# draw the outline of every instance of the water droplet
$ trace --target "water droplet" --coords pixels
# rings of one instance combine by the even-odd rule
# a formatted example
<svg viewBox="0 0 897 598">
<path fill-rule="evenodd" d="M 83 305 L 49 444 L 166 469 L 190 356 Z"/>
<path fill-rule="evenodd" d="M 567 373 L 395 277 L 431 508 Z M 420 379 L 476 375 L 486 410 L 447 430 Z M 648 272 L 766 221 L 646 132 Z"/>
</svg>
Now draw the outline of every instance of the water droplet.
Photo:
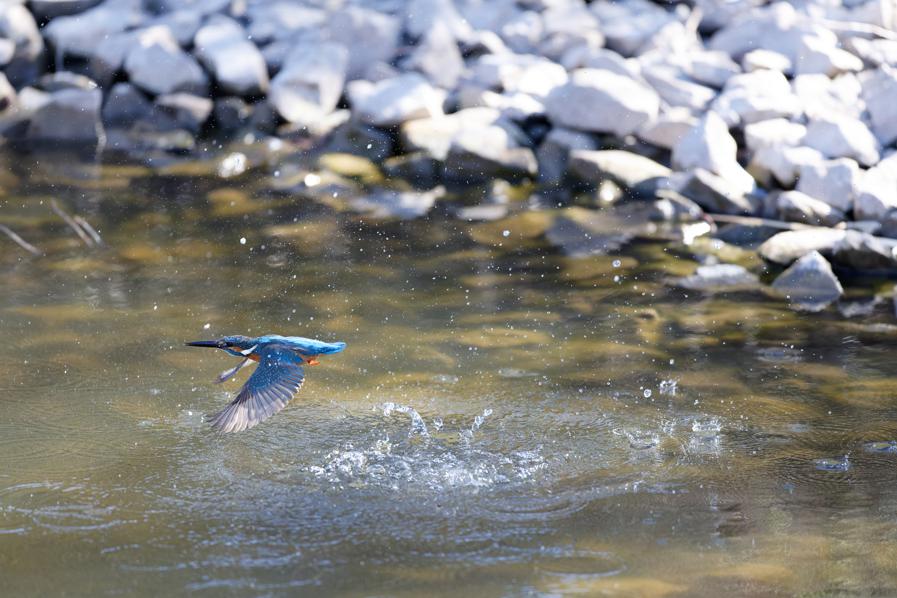
<svg viewBox="0 0 897 598">
<path fill-rule="evenodd" d="M 248 240 L 244 237 L 241 237 L 239 241 L 241 245 L 245 245 L 247 241 Z"/>
<path fill-rule="evenodd" d="M 503 229 L 502 236 L 506 238 L 510 236 L 510 230 L 506 230 L 508 229 L 504 230 Z"/>
<path fill-rule="evenodd" d="M 643 396 L 646 398 L 650 398 L 652 395 L 652 390 L 650 389 L 645 389 L 643 392 Z"/>
<path fill-rule="evenodd" d="M 210 323 L 206 323 L 205 325 L 204 323 L 203 329 L 206 330 L 210 329 Z"/>
<path fill-rule="evenodd" d="M 621 260 L 617 259 L 616 259 L 614 261 L 613 259 L 612 265 L 614 268 L 618 268 L 620 267 L 622 263 Z"/>
</svg>

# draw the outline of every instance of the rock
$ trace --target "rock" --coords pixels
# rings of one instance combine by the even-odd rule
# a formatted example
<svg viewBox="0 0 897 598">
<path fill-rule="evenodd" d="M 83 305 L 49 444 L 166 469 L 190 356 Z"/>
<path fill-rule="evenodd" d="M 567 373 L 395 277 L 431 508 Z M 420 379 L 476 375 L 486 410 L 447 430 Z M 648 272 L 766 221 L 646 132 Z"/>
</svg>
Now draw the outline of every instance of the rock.
<svg viewBox="0 0 897 598">
<path fill-rule="evenodd" d="M 599 48 L 603 46 L 605 40 L 598 22 L 584 4 L 573 3 L 551 5 L 541 13 L 543 29 L 542 39 L 538 44 L 538 53 L 554 61 L 560 60 L 566 53 L 575 48 Z"/>
<path fill-rule="evenodd" d="M 807 133 L 803 140 L 803 144 L 819 151 L 827 157 L 832 158 L 846 157 L 856 159 L 861 165 L 868 166 L 876 164 L 880 158 L 880 148 L 878 142 L 869 130 L 861 121 L 847 117 L 832 117 L 811 121 L 807 127 Z"/>
<path fill-rule="evenodd" d="M 872 130 L 879 142 L 883 145 L 890 145 L 897 140 L 897 103 L 894 98 L 897 97 L 897 73 L 891 68 L 880 68 L 862 82 L 862 96 L 869 114 Z"/>
<path fill-rule="evenodd" d="M 445 194 L 441 187 L 425 192 L 403 192 L 385 189 L 376 191 L 350 200 L 349 205 L 355 211 L 363 212 L 366 216 L 379 219 L 395 218 L 404 219 L 411 219 L 425 216 L 433 207 L 438 199 Z"/>
<path fill-rule="evenodd" d="M 777 146 L 784 146 L 791 147 L 799 145 L 806 133 L 806 127 L 798 123 L 791 122 L 785 119 L 778 118 L 749 124 L 744 129 L 744 133 L 746 145 L 750 151 L 755 152 L 764 147 Z"/>
<path fill-rule="evenodd" d="M 897 163 L 897 154 L 892 156 L 880 162 L 877 166 L 859 174 L 855 178 L 853 202 L 854 216 L 858 219 L 880 220 L 891 210 L 897 207 Z"/>
<path fill-rule="evenodd" d="M 568 161 L 571 151 L 576 150 L 593 150 L 597 148 L 595 140 L 588 134 L 559 127 L 554 127 L 548 134 L 537 149 L 536 156 L 539 165 L 538 172 L 538 179 L 541 184 L 555 184 L 560 182 L 567 171 Z"/>
<path fill-rule="evenodd" d="M 330 15 L 328 31 L 331 40 L 341 44 L 349 50 L 349 61 L 347 75 L 350 80 L 362 77 L 369 68 L 379 62 L 390 62 L 397 50 L 401 23 L 394 17 L 363 8 L 352 6 Z"/>
<path fill-rule="evenodd" d="M 583 181 L 596 185 L 605 179 L 609 179 L 639 195 L 653 196 L 658 189 L 668 185 L 668 178 L 671 173 L 670 169 L 644 156 L 621 150 L 605 150 L 599 151 L 575 150 L 570 153 L 568 165 L 569 171 Z"/>
<path fill-rule="evenodd" d="M 442 164 L 424 152 L 411 153 L 389 158 L 384 161 L 382 168 L 387 177 L 394 179 L 401 179 L 408 182 L 417 189 L 430 189 L 438 183 L 442 173 Z"/>
<path fill-rule="evenodd" d="M 200 61 L 213 76 L 218 87 L 226 94 L 241 96 L 256 96 L 265 92 L 269 84 L 267 68 L 265 61 L 255 44 L 247 40 L 247 35 L 242 26 L 232 19 L 217 14 L 208 20 L 205 25 L 198 30 L 194 38 L 194 52 Z"/>
<path fill-rule="evenodd" d="M 413 38 L 422 38 L 436 26 L 440 26 L 446 28 L 455 40 L 464 41 L 471 39 L 474 33 L 472 28 L 456 9 L 452 0 L 410 0 L 404 12 L 405 18 L 405 31 Z"/>
<path fill-rule="evenodd" d="M 851 73 L 838 76 L 832 79 L 820 74 L 806 74 L 795 77 L 792 82 L 792 86 L 794 93 L 798 98 L 808 120 L 849 117 L 856 119 L 863 118 L 864 101 L 861 97 L 862 86 L 856 75 Z"/>
<path fill-rule="evenodd" d="M 38 21 L 46 21 L 57 17 L 71 15 L 80 13 L 99 4 L 103 0 L 30 0 L 29 4 L 32 14 L 36 17 Z"/>
<path fill-rule="evenodd" d="M 789 299 L 792 304 L 802 309 L 813 311 L 820 311 L 843 295 L 843 288 L 832 270 L 830 265 L 818 251 L 810 251 L 799 259 L 773 281 L 772 288 Z"/>
<path fill-rule="evenodd" d="M 137 88 L 128 83 L 117 83 L 111 89 L 108 94 L 102 110 L 102 118 L 105 126 L 111 128 L 129 128 L 136 122 L 148 118 L 152 111 L 152 104 Z"/>
<path fill-rule="evenodd" d="M 463 109 L 480 107 L 497 109 L 504 118 L 512 121 L 521 122 L 537 117 L 543 117 L 545 113 L 545 105 L 533 96 L 522 93 L 507 94 L 466 87 L 461 89 L 456 97 L 459 109 Z"/>
<path fill-rule="evenodd" d="M 655 68 L 645 70 L 643 74 L 644 78 L 653 88 L 664 102 L 671 106 L 688 108 L 695 112 L 704 111 L 709 103 L 715 98 L 716 93 L 713 89 L 677 77 L 675 71 L 669 68 Z"/>
<path fill-rule="evenodd" d="M 549 119 L 553 124 L 579 130 L 612 133 L 622 136 L 633 133 L 644 124 L 656 117 L 659 111 L 659 98 L 653 90 L 635 80 L 604 70 L 580 69 L 573 72 L 570 82 L 553 90 L 547 97 L 546 108 Z"/>
<path fill-rule="evenodd" d="M 643 229 L 642 222 L 630 222 L 625 213 L 618 215 L 615 209 L 595 210 L 574 207 L 562 209 L 544 234 L 551 245 L 558 248 L 565 254 L 572 257 L 583 257 L 606 254 L 618 250 Z"/>
<path fill-rule="evenodd" d="M 784 265 L 788 265 L 808 253 L 815 251 L 830 253 L 835 245 L 845 237 L 847 231 L 836 229 L 812 227 L 798 230 L 786 231 L 777 234 L 765 241 L 759 248 L 760 255 L 766 260 Z"/>
<path fill-rule="evenodd" d="M 816 150 L 805 147 L 790 147 L 778 145 L 773 145 L 760 148 L 753 156 L 747 170 L 759 181 L 768 187 L 777 184 L 786 188 L 792 187 L 798 179 L 801 170 L 804 166 L 817 164 L 824 161 L 824 156 Z"/>
<path fill-rule="evenodd" d="M 0 9 L 0 37 L 10 40 L 15 44 L 15 48 L 12 59 L 7 62 L 4 71 L 6 76 L 11 84 L 17 87 L 21 87 L 34 81 L 42 70 L 41 60 L 44 50 L 44 41 L 31 13 L 22 5 L 13 3 Z"/>
<path fill-rule="evenodd" d="M 415 119 L 432 117 L 443 114 L 442 108 L 446 92 L 435 88 L 423 77 L 416 73 L 409 73 L 373 84 L 365 81 L 355 81 L 348 86 L 349 98 L 353 113 L 364 123 L 380 126 L 391 126 Z"/>
<path fill-rule="evenodd" d="M 0 115 L 1 115 L 11 108 L 15 107 L 17 103 L 17 95 L 15 90 L 4 75 L 0 72 Z"/>
<path fill-rule="evenodd" d="M 724 51 L 736 60 L 740 60 L 745 54 L 758 48 L 763 48 L 783 54 L 793 62 L 799 49 L 801 37 L 812 30 L 802 22 L 794 7 L 782 2 L 777 2 L 760 9 L 754 9 L 738 18 L 731 20 L 711 37 L 708 44 L 709 49 Z"/>
<path fill-rule="evenodd" d="M 700 168 L 695 168 L 677 191 L 681 194 L 690 199 L 709 212 L 723 214 L 750 215 L 756 211 L 756 207 L 747 196 L 743 187 L 734 184 L 728 179 L 719 176 Z"/>
<path fill-rule="evenodd" d="M 156 27 L 145 30 L 136 39 L 136 44 L 128 53 L 124 61 L 124 67 L 131 82 L 138 87 L 154 95 L 180 92 L 206 95 L 208 90 L 208 81 L 202 69 L 192 56 L 181 50 L 167 28 Z"/>
<path fill-rule="evenodd" d="M 844 220 L 844 212 L 823 201 L 814 198 L 799 191 L 787 191 L 778 195 L 777 202 L 778 215 L 781 220 L 804 223 L 813 225 L 832 226 Z"/>
<path fill-rule="evenodd" d="M 303 44 L 296 47 L 286 60 L 282 69 L 272 80 L 268 100 L 280 117 L 289 122 L 310 125 L 335 109 L 342 95 L 347 71 L 349 53 L 342 45 L 331 43 L 321 43 L 313 47 Z"/>
<path fill-rule="evenodd" d="M 792 92 L 790 84 L 782 73 L 766 70 L 761 70 L 731 77 L 727 82 L 722 92 L 714 101 L 711 108 L 720 115 L 729 126 L 743 125 L 776 118 L 792 119 L 802 114 L 803 107 L 799 98 Z"/>
<path fill-rule="evenodd" d="M 893 272 L 897 265 L 897 257 L 895 257 L 895 248 L 897 248 L 897 240 L 880 238 L 858 231 L 849 230 L 832 248 L 831 253 L 833 263 L 861 271 L 868 271 L 872 272 L 885 271 Z"/>
<path fill-rule="evenodd" d="M 203 16 L 201 12 L 197 10 L 188 9 L 184 10 L 177 10 L 159 16 L 145 24 L 149 27 L 156 26 L 162 26 L 167 27 L 180 46 L 185 47 L 191 46 L 197 33 L 203 24 Z"/>
<path fill-rule="evenodd" d="M 617 3 L 591 3 L 590 8 L 601 23 L 607 47 L 625 56 L 633 56 L 664 26 L 675 20 L 675 16 L 659 7 L 647 2 Z"/>
<path fill-rule="evenodd" d="M 400 136 L 401 142 L 406 151 L 423 151 L 437 160 L 445 161 L 454 138 L 462 132 L 468 130 L 478 131 L 490 126 L 500 118 L 500 111 L 490 108 L 468 108 L 453 114 L 409 121 L 403 124 L 400 129 Z"/>
<path fill-rule="evenodd" d="M 829 160 L 807 164 L 801 166 L 797 190 L 823 202 L 843 212 L 853 209 L 854 197 L 854 190 L 857 184 L 860 171 L 856 162 L 848 157 L 835 160 Z"/>
<path fill-rule="evenodd" d="M 776 71 L 785 74 L 791 74 L 793 66 L 791 60 L 786 56 L 777 52 L 760 48 L 749 52 L 744 55 L 742 59 L 742 66 L 746 72 L 752 72 L 760 70 L 767 70 Z"/>
<path fill-rule="evenodd" d="M 375 127 L 351 120 L 349 120 L 334 129 L 328 137 L 326 145 L 327 151 L 349 153 L 365 157 L 375 161 L 382 160 L 394 154 L 394 141 L 391 135 Z"/>
<path fill-rule="evenodd" d="M 64 16 L 53 19 L 43 30 L 44 37 L 54 50 L 59 61 L 66 56 L 84 59 L 91 59 L 98 43 L 108 37 L 138 26 L 144 18 L 140 3 L 132 1 L 114 2 L 107 1 L 81 13 L 69 16 Z"/>
<path fill-rule="evenodd" d="M 213 106 L 213 101 L 207 98 L 183 93 L 163 95 L 156 98 L 155 105 L 158 112 L 168 118 L 172 123 L 171 128 L 185 130 L 195 134 L 199 132 L 211 114 Z M 167 130 L 169 127 L 160 127 L 159 130 Z"/>
<path fill-rule="evenodd" d="M 567 71 L 559 65 L 545 59 L 537 59 L 510 72 L 506 71 L 500 74 L 501 84 L 504 90 L 511 94 L 519 93 L 531 95 L 541 100 L 546 99 L 551 92 L 568 81 Z"/>
<path fill-rule="evenodd" d="M 498 32 L 502 39 L 512 51 L 523 54 L 535 54 L 537 50 L 537 45 L 544 32 L 543 24 L 539 14 L 534 11 L 521 11 L 501 25 Z"/>
<path fill-rule="evenodd" d="M 865 62 L 877 67 L 890 64 L 897 64 L 897 40 L 887 39 L 868 39 L 860 37 L 852 37 L 845 41 L 845 46 Z"/>
<path fill-rule="evenodd" d="M 692 52 L 685 67 L 686 74 L 699 83 L 719 89 L 723 87 L 730 78 L 741 73 L 741 67 L 725 53 L 716 51 Z"/>
<path fill-rule="evenodd" d="M 265 2 L 254 3 L 248 7 L 249 23 L 247 29 L 251 40 L 261 46 L 269 46 L 280 41 L 285 41 L 291 45 L 305 34 L 312 31 L 319 31 L 326 26 L 328 15 L 326 11 L 319 8 L 298 4 L 290 0 L 277 0 Z"/>
<path fill-rule="evenodd" d="M 640 139 L 656 146 L 672 150 L 692 129 L 698 125 L 698 120 L 688 108 L 673 108 L 667 110 L 654 119 L 642 125 L 637 134 Z"/>
<path fill-rule="evenodd" d="M 741 266 L 732 264 L 699 265 L 694 274 L 673 280 L 674 285 L 691 290 L 718 292 L 728 292 L 758 289 L 760 285 L 758 277 Z"/>
<path fill-rule="evenodd" d="M 26 134 L 26 138 L 31 141 L 96 144 L 103 139 L 104 133 L 100 118 L 100 109 L 103 95 L 100 90 L 65 89 L 47 95 L 42 104 L 31 115 Z"/>
<path fill-rule="evenodd" d="M 822 74 L 831 77 L 843 72 L 863 70 L 863 61 L 847 51 L 837 47 L 838 41 L 830 32 L 826 31 L 826 36 L 807 35 L 802 37 L 794 66 L 795 74 Z"/>
<path fill-rule="evenodd" d="M 726 179 L 726 187 L 739 195 L 751 192 L 755 186 L 753 178 L 736 162 L 737 143 L 729 133 L 727 125 L 716 113 L 711 111 L 673 148 L 672 161 L 675 167 L 683 170 L 702 169 Z"/>
<path fill-rule="evenodd" d="M 609 71 L 624 77 L 637 78 L 640 74 L 638 62 L 633 59 L 625 59 L 615 52 L 602 48 L 591 48 L 582 46 L 569 50 L 560 60 L 560 64 L 568 70 L 583 68 Z"/>
<path fill-rule="evenodd" d="M 468 184 L 499 178 L 514 180 L 524 177 L 534 177 L 539 169 L 534 153 L 530 148 L 522 147 L 506 127 L 490 125 L 480 129 L 464 129 L 453 137 L 445 163 L 445 178 Z"/>
<path fill-rule="evenodd" d="M 213 109 L 213 117 L 215 132 L 227 135 L 237 131 L 246 125 L 252 115 L 252 107 L 241 98 L 237 97 L 215 98 Z"/>
<path fill-rule="evenodd" d="M 0 67 L 8 65 L 14 59 L 16 47 L 15 44 L 11 39 L 0 38 Z"/>
<path fill-rule="evenodd" d="M 455 87 L 465 67 L 456 39 L 447 26 L 437 23 L 424 37 L 412 53 L 405 66 L 410 69 L 419 71 L 427 77 L 434 85 L 447 89 L 451 89 Z"/>
</svg>

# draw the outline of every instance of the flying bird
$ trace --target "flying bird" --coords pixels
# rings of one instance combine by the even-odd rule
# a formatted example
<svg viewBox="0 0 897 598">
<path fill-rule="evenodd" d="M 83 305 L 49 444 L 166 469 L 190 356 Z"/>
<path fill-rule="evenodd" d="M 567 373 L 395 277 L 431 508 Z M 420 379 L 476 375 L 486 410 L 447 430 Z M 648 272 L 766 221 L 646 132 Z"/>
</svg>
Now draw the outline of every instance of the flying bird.
<svg viewBox="0 0 897 598">
<path fill-rule="evenodd" d="M 318 356 L 341 352 L 347 345 L 343 342 L 327 343 L 322 341 L 300 337 L 287 337 L 276 335 L 266 335 L 254 338 L 243 336 L 226 336 L 216 340 L 186 342 L 186 346 L 208 347 L 221 349 L 229 354 L 243 359 L 236 366 L 221 373 L 215 382 L 221 383 L 229 379 L 251 362 L 258 362 L 257 367 L 231 403 L 221 411 L 207 418 L 213 428 L 223 432 L 236 432 L 251 428 L 283 409 L 301 387 L 305 377 L 303 365 L 319 365 Z"/>
</svg>

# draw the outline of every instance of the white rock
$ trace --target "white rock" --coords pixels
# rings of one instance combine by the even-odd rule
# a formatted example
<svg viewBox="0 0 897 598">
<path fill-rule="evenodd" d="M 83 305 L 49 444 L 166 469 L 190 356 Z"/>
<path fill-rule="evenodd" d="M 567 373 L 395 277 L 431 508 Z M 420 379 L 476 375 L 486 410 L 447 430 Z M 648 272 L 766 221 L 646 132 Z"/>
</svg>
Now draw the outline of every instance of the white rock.
<svg viewBox="0 0 897 598">
<path fill-rule="evenodd" d="M 788 57 L 780 53 L 760 48 L 749 52 L 744 55 L 742 59 L 742 66 L 746 72 L 751 72 L 759 70 L 769 70 L 776 71 L 787 74 L 791 74 L 793 65 Z"/>
<path fill-rule="evenodd" d="M 568 82 L 567 72 L 562 66 L 547 60 L 540 59 L 528 65 L 524 66 L 516 73 L 502 77 L 502 85 L 505 91 L 512 93 L 525 93 L 540 99 L 545 99 L 551 91 Z"/>
<path fill-rule="evenodd" d="M 207 92 L 208 81 L 204 72 L 195 59 L 179 48 L 169 30 L 163 27 L 154 27 L 141 32 L 124 60 L 124 68 L 133 84 L 152 94 L 167 94 L 181 92 L 203 95 Z"/>
<path fill-rule="evenodd" d="M 874 167 L 860 174 L 856 181 L 854 203 L 854 217 L 859 220 L 881 220 L 889 210 L 897 208 L 897 154 L 893 154 Z"/>
<path fill-rule="evenodd" d="M 523 11 L 503 24 L 498 31 L 499 35 L 511 50 L 518 53 L 533 54 L 536 50 L 537 46 L 543 35 L 544 31 L 543 25 L 540 15 L 534 11 Z"/>
<path fill-rule="evenodd" d="M 343 92 L 348 64 L 349 53 L 342 45 L 333 43 L 324 43 L 312 45 L 299 44 L 288 57 L 282 69 L 271 82 L 268 101 L 282 118 L 289 122 L 309 126 L 332 112 L 336 107 Z"/>
<path fill-rule="evenodd" d="M 426 33 L 409 58 L 406 67 L 420 72 L 436 85 L 443 88 L 450 89 L 455 87 L 465 67 L 456 39 L 447 26 L 437 23 Z"/>
<path fill-rule="evenodd" d="M 672 108 L 664 112 L 654 119 L 646 123 L 637 131 L 637 135 L 640 139 L 656 146 L 668 149 L 672 149 L 682 140 L 684 136 L 698 124 L 698 120 L 688 108 Z"/>
<path fill-rule="evenodd" d="M 652 194 L 661 186 L 668 186 L 668 179 L 671 173 L 670 169 L 649 158 L 623 150 L 574 150 L 570 153 L 568 165 L 569 171 L 581 180 L 596 186 L 608 178 L 623 187 L 636 192 L 644 192 Z"/>
<path fill-rule="evenodd" d="M 814 31 L 813 27 L 803 15 L 799 15 L 794 7 L 784 2 L 777 2 L 765 7 L 746 12 L 715 33 L 709 41 L 708 47 L 713 50 L 720 50 L 726 52 L 735 60 L 740 60 L 745 54 L 758 48 L 774 51 L 785 56 L 794 64 L 801 45 L 801 37 Z"/>
<path fill-rule="evenodd" d="M 858 78 L 853 74 L 845 74 L 832 79 L 820 74 L 812 74 L 796 76 L 791 83 L 795 94 L 798 98 L 808 119 L 814 119 L 843 116 L 849 116 L 855 118 L 861 118 L 865 105 L 861 96 L 862 87 Z"/>
<path fill-rule="evenodd" d="M 584 46 L 580 46 L 569 51 L 561 58 L 560 63 L 564 68 L 571 71 L 580 68 L 585 68 L 610 71 L 622 76 L 636 78 L 640 75 L 639 65 L 637 59 L 626 59 L 615 52 L 602 48 L 588 48 Z"/>
<path fill-rule="evenodd" d="M 862 60 L 837 46 L 837 38 L 833 39 L 829 31 L 825 36 L 808 35 L 801 37 L 801 44 L 794 66 L 794 73 L 799 74 L 824 74 L 830 77 L 843 72 L 860 71 L 864 68 Z"/>
<path fill-rule="evenodd" d="M 266 91 L 269 83 L 266 62 L 258 49 L 252 42 L 248 41 L 246 31 L 235 20 L 216 14 L 200 28 L 194 39 L 194 52 L 201 62 L 212 74 L 217 84 L 224 93 L 241 96 L 251 96 L 258 95 Z"/>
<path fill-rule="evenodd" d="M 534 152 L 529 148 L 521 146 L 515 136 L 504 126 L 490 125 L 480 129 L 463 129 L 453 137 L 445 163 L 445 176 L 450 179 L 466 182 L 472 182 L 501 177 L 515 178 L 522 177 L 531 177 L 537 174 L 538 167 Z"/>
<path fill-rule="evenodd" d="M 369 68 L 379 62 L 390 62 L 397 50 L 401 25 L 395 17 L 359 7 L 351 6 L 330 15 L 328 28 L 330 39 L 345 46 L 350 51 L 348 74 L 349 79 L 356 79 L 364 76 Z"/>
<path fill-rule="evenodd" d="M 743 125 L 779 117 L 792 118 L 801 115 L 803 110 L 800 100 L 793 94 L 789 83 L 782 73 L 765 70 L 734 76 L 729 79 L 722 92 L 713 103 L 711 109 L 719 114 L 729 126 Z"/>
<path fill-rule="evenodd" d="M 897 73 L 891 68 L 883 68 L 877 70 L 863 81 L 862 93 L 869 115 L 873 132 L 882 145 L 891 145 L 897 138 L 897 86 Z"/>
<path fill-rule="evenodd" d="M 784 188 L 793 187 L 803 166 L 821 163 L 825 158 L 819 151 L 806 147 L 792 147 L 773 145 L 760 148 L 755 152 L 748 167 L 750 172 L 767 187 L 772 186 L 776 183 Z"/>
<path fill-rule="evenodd" d="M 278 40 L 288 40 L 296 37 L 297 33 L 320 29 L 327 24 L 328 13 L 322 9 L 298 5 L 291 0 L 281 0 L 252 4 L 248 7 L 247 14 L 249 20 L 248 33 L 254 43 L 261 45 L 268 45 Z"/>
<path fill-rule="evenodd" d="M 625 56 L 633 56 L 657 32 L 663 27 L 676 19 L 674 15 L 649 2 L 637 0 L 625 3 L 607 2 L 594 2 L 589 7 L 597 17 L 602 26 L 607 46 Z"/>
<path fill-rule="evenodd" d="M 437 24 L 447 29 L 456 40 L 464 41 L 470 39 L 474 31 L 464 18 L 459 14 L 451 0 L 410 0 L 404 13 L 405 17 L 405 29 L 409 35 L 415 38 L 423 37 L 434 28 Z"/>
<path fill-rule="evenodd" d="M 880 158 L 880 147 L 874 136 L 861 121 L 847 117 L 833 117 L 811 121 L 807 127 L 807 133 L 803 140 L 803 144 L 819 151 L 829 158 L 849 157 L 858 161 L 861 165 L 870 166 L 878 162 Z"/>
<path fill-rule="evenodd" d="M 453 139 L 465 130 L 480 130 L 489 126 L 496 122 L 502 116 L 498 110 L 490 108 L 469 108 L 452 114 L 409 121 L 403 124 L 400 129 L 400 136 L 403 148 L 409 152 L 422 151 L 434 158 L 441 161 L 445 160 Z"/>
<path fill-rule="evenodd" d="M 476 88 L 464 88 L 455 96 L 460 109 L 483 107 L 498 109 L 503 117 L 513 121 L 522 121 L 535 116 L 544 116 L 546 111 L 544 103 L 538 99 L 530 95 L 522 93 L 498 93 L 487 90 L 483 90 Z"/>
<path fill-rule="evenodd" d="M 21 85 L 32 82 L 41 72 L 43 67 L 37 63 L 44 50 L 44 41 L 32 15 L 24 5 L 13 3 L 0 9 L 0 36 L 12 41 L 15 45 L 14 56 L 4 69 L 7 77 L 13 85 Z"/>
<path fill-rule="evenodd" d="M 654 89 L 665 103 L 671 106 L 688 108 L 696 112 L 705 110 L 707 106 L 716 96 L 716 91 L 708 87 L 679 78 L 673 69 L 665 68 L 652 68 L 643 70 L 643 77 Z"/>
<path fill-rule="evenodd" d="M 557 3 L 541 13 L 543 28 L 543 37 L 538 46 L 539 54 L 555 61 L 559 60 L 572 50 L 577 48 L 588 49 L 598 49 L 604 45 L 604 37 L 596 18 L 586 7 L 584 3 L 579 2 Z"/>
<path fill-rule="evenodd" d="M 446 95 L 444 91 L 435 88 L 422 76 L 416 73 L 409 73 L 373 84 L 366 81 L 354 81 L 348 87 L 348 94 L 353 113 L 364 123 L 379 126 L 390 126 L 397 125 L 409 120 L 432 117 L 443 114 L 442 108 Z"/>
<path fill-rule="evenodd" d="M 748 125 L 744 129 L 745 141 L 748 148 L 751 152 L 755 152 L 764 147 L 775 146 L 783 146 L 792 147 L 798 145 L 806 134 L 806 127 L 798 123 L 791 122 L 785 119 L 779 118 L 756 122 Z"/>
<path fill-rule="evenodd" d="M 847 231 L 838 229 L 812 227 L 798 230 L 781 232 L 770 238 L 760 246 L 759 253 L 766 260 L 784 265 L 788 265 L 812 251 L 831 251 L 836 244 L 844 239 Z"/>
<path fill-rule="evenodd" d="M 736 160 L 737 146 L 735 139 L 730 135 L 726 124 L 715 112 L 708 112 L 699 122 L 674 148 L 672 154 L 672 162 L 677 169 L 688 170 L 698 168 L 706 170 L 727 180 L 729 184 L 745 193 L 750 192 L 755 186 L 753 178 Z"/>
<path fill-rule="evenodd" d="M 722 88 L 730 78 L 742 72 L 738 64 L 729 57 L 726 53 L 717 51 L 702 51 L 688 54 L 689 58 L 685 69 L 688 75 L 697 82 L 716 88 Z"/>
<path fill-rule="evenodd" d="M 140 2 L 132 1 L 128 2 L 107 2 L 76 15 L 54 18 L 43 30 L 43 34 L 56 50 L 59 56 L 71 56 L 89 59 L 93 54 L 93 48 L 106 37 L 137 26 L 144 18 Z"/>
<path fill-rule="evenodd" d="M 782 220 L 815 225 L 832 226 L 844 220 L 844 212 L 823 201 L 814 198 L 799 191 L 787 191 L 780 194 L 777 199 L 777 207 L 779 216 Z"/>
<path fill-rule="evenodd" d="M 549 119 L 556 125 L 581 130 L 614 133 L 618 135 L 632 134 L 644 124 L 657 116 L 659 109 L 659 98 L 652 89 L 632 79 L 604 70 L 581 69 L 573 72 L 570 82 L 553 90 L 547 98 L 546 107 Z"/>
<path fill-rule="evenodd" d="M 797 190 L 827 203 L 843 212 L 847 212 L 853 207 L 854 197 L 854 190 L 858 182 L 860 171 L 858 164 L 854 160 L 846 158 L 802 165 L 800 169 Z"/>
<path fill-rule="evenodd" d="M 203 16 L 198 10 L 179 10 L 162 15 L 146 23 L 146 26 L 163 26 L 168 27 L 178 44 L 184 47 L 191 45 L 196 34 L 202 26 Z"/>
<path fill-rule="evenodd" d="M 897 40 L 885 39 L 867 39 L 860 37 L 853 37 L 846 40 L 845 44 L 851 51 L 865 62 L 875 66 L 890 65 L 897 64 Z"/>
</svg>

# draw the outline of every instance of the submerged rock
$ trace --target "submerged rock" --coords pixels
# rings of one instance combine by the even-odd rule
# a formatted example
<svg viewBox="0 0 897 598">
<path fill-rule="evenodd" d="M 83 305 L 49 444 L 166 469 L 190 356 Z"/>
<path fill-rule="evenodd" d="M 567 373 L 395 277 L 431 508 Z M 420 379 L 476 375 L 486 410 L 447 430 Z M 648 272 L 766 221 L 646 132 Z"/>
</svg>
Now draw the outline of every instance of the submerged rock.
<svg viewBox="0 0 897 598">
<path fill-rule="evenodd" d="M 673 280 L 674 285 L 691 290 L 710 291 L 730 291 L 751 290 L 761 287 L 758 277 L 741 266 L 732 264 L 699 265 L 694 274 Z"/>
<path fill-rule="evenodd" d="M 785 297 L 796 307 L 810 311 L 820 311 L 843 295 L 843 289 L 839 281 L 833 272 L 831 266 L 818 251 L 811 251 L 802 257 L 776 278 L 772 284 L 772 288 Z"/>
<path fill-rule="evenodd" d="M 480 129 L 470 129 L 459 132 L 452 140 L 445 162 L 445 177 L 468 184 L 498 178 L 517 179 L 521 177 L 535 177 L 538 167 L 535 155 L 530 148 L 521 146 L 506 126 L 490 125 Z"/>
<path fill-rule="evenodd" d="M 86 90 L 76 89 L 65 89 L 47 95 L 31 115 L 26 135 L 27 139 L 35 141 L 51 141 L 96 144 L 104 138 L 104 131 L 101 123 L 100 114 L 102 95 L 99 89 Z"/>
<path fill-rule="evenodd" d="M 381 190 L 349 200 L 349 205 L 352 210 L 364 213 L 367 217 L 382 219 L 390 218 L 411 219 L 424 216 L 432 209 L 438 199 L 444 195 L 444 191 L 441 187 L 425 192 L 403 192 L 392 190 Z"/>
<path fill-rule="evenodd" d="M 590 210 L 574 207 L 562 210 L 545 232 L 546 239 L 565 254 L 572 257 L 581 257 L 606 254 L 618 250 L 636 235 L 647 230 L 646 223 L 649 217 L 650 207 L 641 213 L 633 213 L 622 209 Z"/>
</svg>

